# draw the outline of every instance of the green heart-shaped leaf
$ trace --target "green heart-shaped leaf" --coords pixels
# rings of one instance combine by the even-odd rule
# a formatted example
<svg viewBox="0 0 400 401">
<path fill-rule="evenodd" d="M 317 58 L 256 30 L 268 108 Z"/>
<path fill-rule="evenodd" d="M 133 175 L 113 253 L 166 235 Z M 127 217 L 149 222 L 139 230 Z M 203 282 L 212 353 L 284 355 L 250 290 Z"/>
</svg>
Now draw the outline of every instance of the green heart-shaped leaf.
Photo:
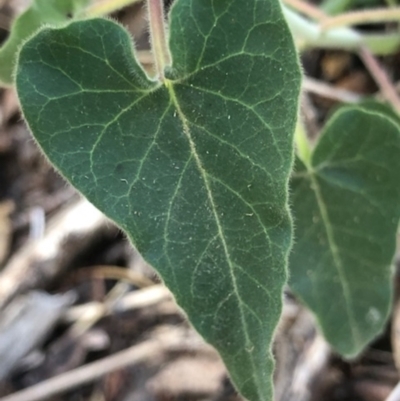
<svg viewBox="0 0 400 401">
<path fill-rule="evenodd" d="M 252 0 L 245 3 L 239 0 L 178 0 L 170 12 L 170 45 L 173 62 L 164 84 L 149 80 L 133 56 L 130 37 L 124 29 L 110 21 L 99 19 L 73 23 L 61 30 L 44 29 L 25 45 L 20 54 L 17 78 L 17 88 L 24 114 L 35 137 L 46 154 L 68 180 L 94 204 L 124 229 L 144 258 L 156 268 L 197 330 L 219 351 L 236 385 L 245 397 L 255 401 L 272 401 L 271 374 L 273 366 L 270 350 L 270 343 L 281 312 L 282 287 L 286 279 L 286 261 L 291 242 L 291 224 L 287 204 L 287 184 L 292 162 L 292 137 L 297 111 L 300 76 L 295 50 L 277 0 Z"/>
<path fill-rule="evenodd" d="M 343 108 L 331 118 L 314 151 L 308 166 L 298 160 L 291 184 L 293 209 L 296 231 L 296 241 L 290 257 L 291 287 L 315 314 L 326 338 L 338 352 L 347 357 L 352 357 L 358 354 L 383 328 L 390 310 L 392 295 L 392 270 L 391 266 L 396 244 L 396 233 L 400 216 L 400 129 L 391 120 L 380 114 L 356 108 Z"/>
</svg>

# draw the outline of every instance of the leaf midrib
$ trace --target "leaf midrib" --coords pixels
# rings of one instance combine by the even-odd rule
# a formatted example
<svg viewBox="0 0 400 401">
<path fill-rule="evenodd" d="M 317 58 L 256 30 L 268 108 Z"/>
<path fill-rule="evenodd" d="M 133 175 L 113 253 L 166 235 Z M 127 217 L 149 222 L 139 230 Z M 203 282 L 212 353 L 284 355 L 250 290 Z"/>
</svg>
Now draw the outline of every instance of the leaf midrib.
<svg viewBox="0 0 400 401">
<path fill-rule="evenodd" d="M 174 88 L 174 82 L 166 79 L 165 81 L 165 85 L 169 92 L 172 102 L 176 108 L 179 117 L 181 121 L 184 133 L 189 143 L 190 149 L 202 178 L 206 189 L 207 195 L 216 223 L 219 237 L 221 241 L 229 268 L 229 274 L 234 292 L 236 295 L 238 302 L 240 317 L 244 330 L 243 330 L 245 338 L 245 347 L 247 348 L 253 346 L 249 336 L 249 331 L 243 307 L 244 303 L 240 295 L 235 275 L 228 248 L 223 231 L 222 225 L 218 215 L 217 208 L 206 172 L 200 157 L 196 150 L 196 146 L 191 134 L 187 117 L 185 116 L 177 98 Z M 264 396 L 260 393 L 260 389 L 263 387 L 260 382 L 259 377 L 256 373 L 258 370 L 254 363 L 254 359 L 250 357 L 249 359 L 253 369 L 252 375 L 257 383 L 257 392 L 260 401 L 264 400 Z"/>
<path fill-rule="evenodd" d="M 311 182 L 311 187 L 314 191 L 318 207 L 325 231 L 335 267 L 338 273 L 346 305 L 346 310 L 350 323 L 350 327 L 355 344 L 362 344 L 359 331 L 358 331 L 356 318 L 353 313 L 353 309 L 352 305 L 353 303 L 349 288 L 347 284 L 346 275 L 344 269 L 343 263 L 341 259 L 339 249 L 335 239 L 327 208 L 317 178 L 318 172 L 309 165 L 306 165 Z"/>
</svg>

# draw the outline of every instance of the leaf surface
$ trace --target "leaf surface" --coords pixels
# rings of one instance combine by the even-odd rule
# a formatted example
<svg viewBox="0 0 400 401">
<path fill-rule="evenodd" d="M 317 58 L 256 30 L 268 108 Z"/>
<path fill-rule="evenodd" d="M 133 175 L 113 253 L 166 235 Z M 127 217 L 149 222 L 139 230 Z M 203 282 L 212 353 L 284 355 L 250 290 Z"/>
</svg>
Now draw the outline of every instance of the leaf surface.
<svg viewBox="0 0 400 401">
<path fill-rule="evenodd" d="M 291 223 L 287 205 L 287 187 L 292 161 L 292 142 L 300 83 L 300 74 L 292 40 L 282 16 L 278 1 L 252 0 L 244 4 L 238 0 L 179 0 L 172 8 L 170 15 L 170 46 L 173 62 L 164 84 L 149 80 L 133 56 L 130 37 L 124 29 L 110 21 L 98 19 L 75 23 L 58 30 L 44 29 L 24 46 L 20 54 L 17 78 L 17 87 L 23 111 L 31 129 L 45 153 L 72 184 L 100 209 L 123 228 L 145 259 L 156 268 L 195 328 L 219 351 L 238 389 L 251 401 L 272 401 L 271 374 L 273 368 L 270 343 L 281 312 L 282 287 L 286 279 L 287 256 L 291 243 Z"/>
<path fill-rule="evenodd" d="M 297 160 L 291 183 L 293 212 L 295 223 L 295 243 L 290 257 L 291 287 L 315 314 L 326 338 L 336 350 L 346 357 L 353 357 L 360 353 L 366 345 L 382 331 L 390 309 L 392 297 L 392 270 L 391 265 L 395 250 L 397 229 L 400 216 L 400 128 L 385 116 L 358 108 L 343 108 L 331 118 L 313 152 L 309 165 Z"/>
<path fill-rule="evenodd" d="M 90 0 L 34 0 L 29 8 L 16 18 L 11 27 L 11 33 L 0 50 L 0 85 L 11 85 L 13 82 L 13 74 L 19 48 L 27 38 L 28 38 L 37 30 L 41 27 L 47 24 L 55 26 L 66 23 L 72 16 L 87 4 Z"/>
</svg>

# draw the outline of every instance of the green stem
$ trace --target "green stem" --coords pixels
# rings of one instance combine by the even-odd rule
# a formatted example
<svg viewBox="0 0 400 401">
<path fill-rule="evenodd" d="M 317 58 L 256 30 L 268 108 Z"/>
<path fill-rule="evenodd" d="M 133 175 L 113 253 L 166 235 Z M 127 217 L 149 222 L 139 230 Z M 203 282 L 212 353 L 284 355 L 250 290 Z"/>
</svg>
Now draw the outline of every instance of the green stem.
<svg viewBox="0 0 400 401">
<path fill-rule="evenodd" d="M 400 36 L 398 33 L 390 34 L 362 34 L 350 28 L 344 27 L 334 28 L 326 31 L 322 31 L 318 23 L 313 22 L 282 5 L 283 11 L 290 28 L 294 37 L 303 41 L 306 47 L 312 47 L 331 48 L 348 50 L 352 51 L 356 51 L 365 45 L 374 55 L 386 55 L 395 53 L 400 47 Z"/>
<path fill-rule="evenodd" d="M 165 77 L 164 74 L 165 68 L 171 64 L 171 59 L 168 46 L 164 16 L 164 7 L 163 0 L 147 0 L 150 26 L 150 37 L 153 54 L 154 54 L 156 71 L 160 81 L 164 81 Z"/>
<path fill-rule="evenodd" d="M 363 39 L 365 47 L 367 47 L 374 55 L 379 56 L 389 55 L 395 53 L 399 50 L 400 46 L 400 37 L 399 33 L 391 33 L 393 34 L 369 35 L 365 35 Z"/>
</svg>

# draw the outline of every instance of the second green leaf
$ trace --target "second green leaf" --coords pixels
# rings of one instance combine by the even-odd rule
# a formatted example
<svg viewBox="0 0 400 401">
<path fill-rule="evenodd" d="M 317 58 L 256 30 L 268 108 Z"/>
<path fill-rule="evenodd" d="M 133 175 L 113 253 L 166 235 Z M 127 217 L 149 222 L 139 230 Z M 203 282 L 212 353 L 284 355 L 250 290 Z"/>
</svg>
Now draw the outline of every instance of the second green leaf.
<svg viewBox="0 0 400 401">
<path fill-rule="evenodd" d="M 364 347 L 382 331 L 390 310 L 392 295 L 392 270 L 391 266 L 396 244 L 396 234 L 400 213 L 400 134 L 398 126 L 383 115 L 355 108 L 347 108 L 338 112 L 327 125 L 310 159 L 303 161 L 297 160 L 291 184 L 296 240 L 290 259 L 291 279 L 291 288 L 315 314 L 325 337 L 337 351 L 346 357 L 353 357 L 360 353 Z"/>
</svg>

